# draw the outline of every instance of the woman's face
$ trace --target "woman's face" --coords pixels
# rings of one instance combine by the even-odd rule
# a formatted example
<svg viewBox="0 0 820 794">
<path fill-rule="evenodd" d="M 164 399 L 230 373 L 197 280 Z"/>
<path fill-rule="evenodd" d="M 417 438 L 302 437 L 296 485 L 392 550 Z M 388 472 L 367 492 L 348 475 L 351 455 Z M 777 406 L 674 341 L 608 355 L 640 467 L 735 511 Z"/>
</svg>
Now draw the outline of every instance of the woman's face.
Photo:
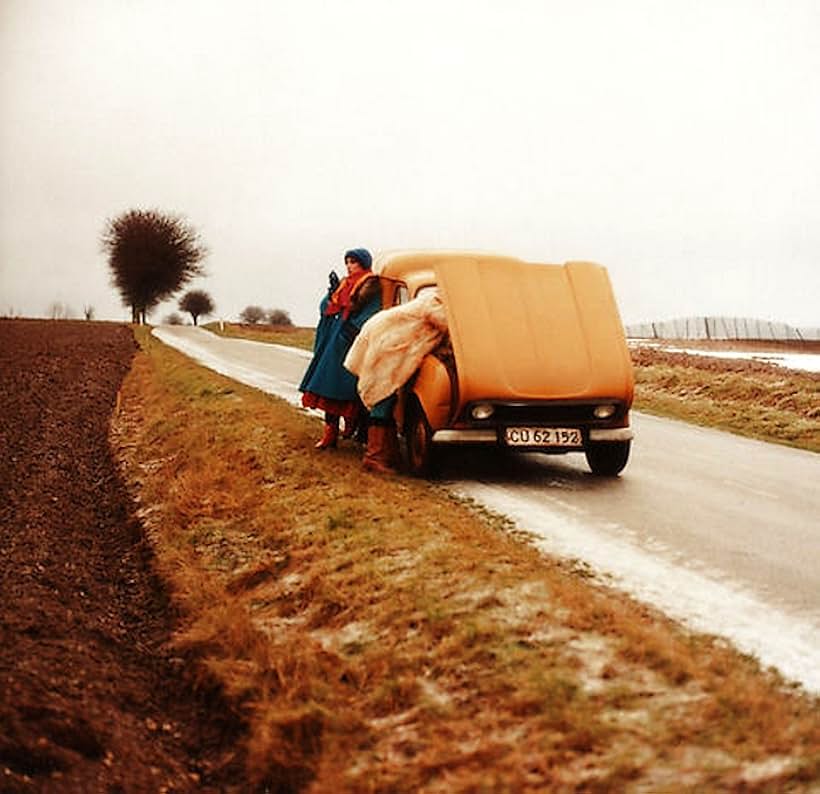
<svg viewBox="0 0 820 794">
<path fill-rule="evenodd" d="M 345 260 L 348 275 L 353 276 L 358 274 L 364 270 L 360 263 L 355 259 L 351 257 L 347 257 Z"/>
</svg>

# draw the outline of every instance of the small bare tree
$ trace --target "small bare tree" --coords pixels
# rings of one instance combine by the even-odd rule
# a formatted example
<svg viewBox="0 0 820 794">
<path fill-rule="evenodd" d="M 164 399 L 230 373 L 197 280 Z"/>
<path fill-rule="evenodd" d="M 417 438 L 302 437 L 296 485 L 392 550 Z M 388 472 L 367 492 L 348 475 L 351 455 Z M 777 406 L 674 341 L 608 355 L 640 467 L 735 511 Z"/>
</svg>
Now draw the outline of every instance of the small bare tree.
<svg viewBox="0 0 820 794">
<path fill-rule="evenodd" d="M 179 302 L 179 309 L 190 314 L 194 325 L 198 325 L 198 318 L 203 315 L 208 315 L 213 313 L 215 309 L 215 305 L 210 295 L 206 292 L 202 290 L 191 290 L 184 295 Z"/>
<path fill-rule="evenodd" d="M 83 309 L 83 313 L 86 321 L 90 321 L 94 319 L 95 310 L 93 306 L 86 304 Z"/>
<path fill-rule="evenodd" d="M 281 309 L 272 309 L 268 314 L 268 322 L 270 325 L 284 327 L 292 327 L 293 325 L 292 321 L 288 312 Z"/>
<path fill-rule="evenodd" d="M 255 305 L 252 305 L 245 307 L 239 316 L 242 323 L 254 325 L 262 321 L 265 317 L 265 311 L 262 307 Z"/>
</svg>

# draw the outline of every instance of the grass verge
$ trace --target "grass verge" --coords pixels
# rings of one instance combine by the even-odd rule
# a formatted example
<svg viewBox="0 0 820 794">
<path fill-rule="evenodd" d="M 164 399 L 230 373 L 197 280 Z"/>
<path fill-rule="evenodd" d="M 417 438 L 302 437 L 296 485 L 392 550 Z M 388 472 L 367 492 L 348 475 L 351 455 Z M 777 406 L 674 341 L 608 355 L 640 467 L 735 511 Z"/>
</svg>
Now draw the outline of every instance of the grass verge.
<svg viewBox="0 0 820 794">
<path fill-rule="evenodd" d="M 584 790 L 803 790 L 820 776 L 820 722 L 816 702 L 716 639 L 688 633 L 645 606 L 592 581 L 569 565 L 549 559 L 492 519 L 430 484 L 400 477 L 388 480 L 361 470 L 358 449 L 353 443 L 329 454 L 312 449 L 318 423 L 283 402 L 206 370 L 137 329 L 141 349 L 122 391 L 111 439 L 184 622 L 176 641 L 194 673 L 220 685 L 247 725 L 246 758 L 248 786 L 279 791 L 419 792 Z"/>
</svg>

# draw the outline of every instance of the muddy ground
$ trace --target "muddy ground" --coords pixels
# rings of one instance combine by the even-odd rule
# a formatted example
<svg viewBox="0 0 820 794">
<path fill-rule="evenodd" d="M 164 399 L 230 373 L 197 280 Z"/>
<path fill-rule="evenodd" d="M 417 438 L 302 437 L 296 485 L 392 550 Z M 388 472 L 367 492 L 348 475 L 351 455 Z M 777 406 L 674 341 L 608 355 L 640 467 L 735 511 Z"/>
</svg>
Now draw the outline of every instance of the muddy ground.
<svg viewBox="0 0 820 794">
<path fill-rule="evenodd" d="M 137 349 L 128 327 L 106 323 L 0 320 L 0 731 L 0 792 L 92 792 L 242 791 L 240 764 L 233 751 L 238 743 L 238 722 L 214 693 L 193 686 L 183 662 L 168 645 L 178 621 L 161 582 L 152 571 L 152 556 L 110 453 L 107 438 L 109 420 L 120 384 Z"/>
</svg>

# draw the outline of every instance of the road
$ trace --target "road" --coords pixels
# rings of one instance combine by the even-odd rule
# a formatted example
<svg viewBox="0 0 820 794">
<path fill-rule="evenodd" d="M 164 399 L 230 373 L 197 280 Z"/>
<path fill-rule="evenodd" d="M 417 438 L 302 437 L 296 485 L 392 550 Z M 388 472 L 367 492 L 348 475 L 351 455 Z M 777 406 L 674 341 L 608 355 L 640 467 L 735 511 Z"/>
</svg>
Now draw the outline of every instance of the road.
<svg viewBox="0 0 820 794">
<path fill-rule="evenodd" d="M 581 561 L 601 576 L 696 629 L 720 635 L 817 693 L 820 687 L 820 455 L 635 413 L 633 455 L 623 475 L 615 480 L 591 477 L 583 456 L 515 455 L 500 461 L 497 454 L 448 454 L 442 469 L 443 480 L 454 491 L 510 518 L 546 552 Z M 298 383 L 310 356 L 303 351 L 260 343 L 222 338 L 201 329 L 177 326 L 155 329 L 156 336 L 219 372 L 299 404 Z"/>
</svg>

